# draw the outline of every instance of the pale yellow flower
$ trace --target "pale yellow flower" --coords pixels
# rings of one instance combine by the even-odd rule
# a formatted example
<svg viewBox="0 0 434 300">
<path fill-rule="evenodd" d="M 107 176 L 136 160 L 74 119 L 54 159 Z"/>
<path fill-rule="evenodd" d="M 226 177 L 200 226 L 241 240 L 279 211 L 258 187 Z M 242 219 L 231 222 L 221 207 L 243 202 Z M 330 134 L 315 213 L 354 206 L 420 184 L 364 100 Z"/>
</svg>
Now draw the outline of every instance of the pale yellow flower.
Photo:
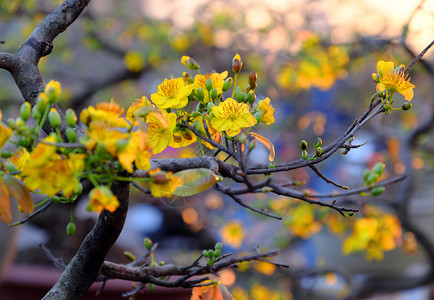
<svg viewBox="0 0 434 300">
<path fill-rule="evenodd" d="M 85 125 L 89 127 L 92 122 L 103 122 L 110 126 L 114 127 L 125 128 L 129 127 L 129 125 L 125 118 L 121 117 L 124 112 L 124 108 L 123 108 L 112 100 L 111 102 L 104 102 L 98 103 L 94 106 L 90 106 L 82 111 L 80 115 L 80 119 Z"/>
<path fill-rule="evenodd" d="M 222 238 L 223 243 L 229 245 L 233 248 L 237 249 L 241 247 L 245 234 L 242 225 L 239 221 L 230 221 L 223 226 L 220 231 L 220 234 Z"/>
<path fill-rule="evenodd" d="M 92 189 L 89 193 L 89 209 L 96 212 L 100 213 L 103 209 L 113 212 L 118 208 L 119 202 L 117 198 L 107 186 L 99 186 Z"/>
<path fill-rule="evenodd" d="M 174 142 L 173 132 L 176 126 L 176 114 L 172 113 L 168 113 L 164 110 L 159 112 L 152 112 L 147 115 L 146 121 L 148 124 L 148 137 L 152 146 L 154 154 L 160 153 L 170 144 Z"/>
<path fill-rule="evenodd" d="M 142 98 L 140 99 L 136 99 L 130 106 L 127 111 L 126 118 L 129 121 L 133 124 L 135 123 L 135 113 L 141 109 L 141 108 L 148 107 L 155 107 L 147 98 L 146 96 L 142 96 Z"/>
<path fill-rule="evenodd" d="M 263 112 L 263 115 L 261 121 L 267 125 L 269 125 L 275 122 L 274 115 L 274 108 L 271 106 L 270 101 L 271 101 L 268 97 L 265 99 L 260 101 L 255 109 Z"/>
<path fill-rule="evenodd" d="M 394 63 L 390 61 L 386 62 L 380 60 L 377 64 L 377 69 L 379 77 L 379 82 L 376 87 L 377 91 L 383 91 L 387 89 L 392 92 L 397 92 L 404 96 L 407 101 L 411 101 L 414 95 L 413 89 L 415 86 L 410 83 L 410 78 L 404 73 L 405 67 L 403 64 L 396 68 L 394 68 Z"/>
</svg>

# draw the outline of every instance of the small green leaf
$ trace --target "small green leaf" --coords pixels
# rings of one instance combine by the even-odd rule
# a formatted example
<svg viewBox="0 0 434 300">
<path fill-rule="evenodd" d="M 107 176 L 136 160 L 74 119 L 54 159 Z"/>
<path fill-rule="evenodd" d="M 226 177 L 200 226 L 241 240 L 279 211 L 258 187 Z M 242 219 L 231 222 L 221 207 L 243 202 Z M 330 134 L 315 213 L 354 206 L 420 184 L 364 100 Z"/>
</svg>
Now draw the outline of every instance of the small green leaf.
<svg viewBox="0 0 434 300">
<path fill-rule="evenodd" d="M 175 173 L 174 176 L 176 176 L 183 180 L 183 185 L 176 188 L 173 194 L 177 196 L 184 197 L 191 196 L 199 193 L 206 190 L 214 185 L 218 180 L 218 178 L 215 173 L 208 169 L 202 168 L 192 169 L 180 171 Z"/>
<path fill-rule="evenodd" d="M 135 261 L 136 258 L 135 257 L 133 254 L 127 251 L 125 251 L 124 254 L 125 257 L 131 262 Z"/>
</svg>

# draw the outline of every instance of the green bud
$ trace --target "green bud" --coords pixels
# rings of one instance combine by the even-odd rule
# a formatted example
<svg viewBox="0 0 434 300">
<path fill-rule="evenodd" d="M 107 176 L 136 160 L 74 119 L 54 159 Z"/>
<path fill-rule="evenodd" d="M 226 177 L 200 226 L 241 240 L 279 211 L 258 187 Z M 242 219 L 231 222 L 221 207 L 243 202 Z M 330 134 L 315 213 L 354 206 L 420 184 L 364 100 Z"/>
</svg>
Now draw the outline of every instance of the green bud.
<svg viewBox="0 0 434 300">
<path fill-rule="evenodd" d="M 29 119 L 31 111 L 31 107 L 30 103 L 26 102 L 22 104 L 20 108 L 20 117 L 25 121 L 27 121 Z"/>
<path fill-rule="evenodd" d="M 77 120 L 77 116 L 74 110 L 70 108 L 66 110 L 65 114 L 66 122 L 68 126 L 73 127 L 76 125 Z"/>
<path fill-rule="evenodd" d="M 375 164 L 373 168 L 372 167 L 372 172 L 378 174 L 378 176 L 381 176 L 382 175 L 385 168 L 385 164 L 381 162 L 380 162 L 376 164 Z"/>
<path fill-rule="evenodd" d="M 273 161 L 274 162 L 270 162 L 268 166 L 268 168 L 271 168 L 269 169 L 274 168 L 276 167 L 276 166 L 275 162 Z"/>
<path fill-rule="evenodd" d="M 235 90 L 235 98 L 238 102 L 242 102 L 244 101 L 244 97 L 240 87 L 238 85 Z"/>
<path fill-rule="evenodd" d="M 83 187 L 81 183 L 79 183 L 75 186 L 74 187 L 74 191 L 73 189 L 74 194 L 79 195 L 82 193 L 83 189 Z"/>
<path fill-rule="evenodd" d="M 76 230 L 76 226 L 73 222 L 69 222 L 66 227 L 66 232 L 68 236 L 70 236 L 74 235 L 74 234 Z"/>
<path fill-rule="evenodd" d="M 152 242 L 149 238 L 145 238 L 144 240 L 144 244 L 145 248 L 149 251 L 150 250 L 152 246 Z"/>
<path fill-rule="evenodd" d="M 69 126 L 66 130 L 66 136 L 68 140 L 70 143 L 74 143 L 76 141 L 77 137 L 75 131 L 70 127 Z"/>
<path fill-rule="evenodd" d="M 322 148 L 320 147 L 318 147 L 315 152 L 315 153 L 317 157 L 321 157 L 322 153 Z"/>
<path fill-rule="evenodd" d="M 7 121 L 7 124 L 10 129 L 14 130 L 16 128 L 16 124 L 14 119 L 13 118 L 9 118 Z"/>
<path fill-rule="evenodd" d="M 349 138 L 348 141 L 350 143 L 352 143 L 354 140 L 354 136 L 353 136 Z"/>
<path fill-rule="evenodd" d="M 380 176 L 376 173 L 372 172 L 368 177 L 367 180 L 367 184 L 369 184 L 376 183 L 378 180 Z"/>
<path fill-rule="evenodd" d="M 254 116 L 257 121 L 258 124 L 262 119 L 263 115 L 263 112 L 259 110 L 260 111 L 255 112 Z"/>
<path fill-rule="evenodd" d="M 12 155 L 12 153 L 8 151 L 3 151 L 0 156 L 1 156 L 1 158 L 7 159 L 11 157 Z"/>
<path fill-rule="evenodd" d="M 207 78 L 205 84 L 206 89 L 209 91 L 212 89 L 213 83 L 211 78 Z"/>
<path fill-rule="evenodd" d="M 219 242 L 215 244 L 215 249 L 220 249 L 221 251 L 223 244 L 220 242 Z"/>
<path fill-rule="evenodd" d="M 318 137 L 315 143 L 315 148 L 321 147 L 322 145 L 322 139 L 319 137 Z"/>
<path fill-rule="evenodd" d="M 206 106 L 207 106 L 208 113 L 209 112 L 213 111 L 212 110 L 212 106 L 213 107 L 216 105 L 214 103 L 210 102 L 208 102 Z"/>
<path fill-rule="evenodd" d="M 384 98 L 385 95 L 383 91 L 377 91 L 377 93 L 378 97 L 383 98 Z"/>
<path fill-rule="evenodd" d="M 252 90 L 250 90 L 247 95 L 247 101 L 251 104 L 253 104 L 254 103 L 256 99 L 256 95 L 254 91 Z"/>
<path fill-rule="evenodd" d="M 305 150 L 303 150 L 302 153 L 302 157 L 305 161 L 306 160 L 309 158 L 308 152 Z"/>
<path fill-rule="evenodd" d="M 213 258 L 214 256 L 214 252 L 211 248 L 209 251 L 208 249 L 208 256 L 209 258 Z"/>
<path fill-rule="evenodd" d="M 59 112 L 56 110 L 54 109 L 50 110 L 50 111 L 48 115 L 49 121 L 51 125 L 53 128 L 57 128 L 60 127 L 61 122 L 61 118 Z"/>
<path fill-rule="evenodd" d="M 255 86 L 256 84 L 257 78 L 257 74 L 253 69 L 249 74 L 249 82 L 250 86 Z"/>
<path fill-rule="evenodd" d="M 381 186 L 377 187 L 376 187 L 372 189 L 371 194 L 373 196 L 378 196 L 382 194 L 385 190 L 385 187 Z"/>
<path fill-rule="evenodd" d="M 402 106 L 402 110 L 406 111 L 411 109 L 412 105 L 410 102 L 406 102 L 408 103 L 404 103 Z"/>
<path fill-rule="evenodd" d="M 216 249 L 214 252 L 214 255 L 215 257 L 219 257 L 221 253 L 221 250 L 220 249 Z"/>
<path fill-rule="evenodd" d="M 203 101 L 204 97 L 204 92 L 203 88 L 198 88 L 196 91 L 196 95 L 199 101 Z"/>
<path fill-rule="evenodd" d="M 60 197 L 59 197 L 55 195 L 51 197 L 51 201 L 55 203 L 59 203 L 60 201 Z"/>
<path fill-rule="evenodd" d="M 4 165 L 6 171 L 9 173 L 17 172 L 17 168 L 16 167 L 12 162 L 8 161 L 6 161 Z"/>
<path fill-rule="evenodd" d="M 134 255 L 130 252 L 128 251 L 124 251 L 124 255 L 127 260 L 131 262 L 135 261 L 136 259 Z"/>
<path fill-rule="evenodd" d="M 304 140 L 303 139 L 300 143 L 300 149 L 302 150 L 306 150 L 307 149 L 307 145 L 308 145 L 306 141 Z"/>
<path fill-rule="evenodd" d="M 35 106 L 36 106 L 38 111 L 40 114 L 41 116 L 44 113 L 48 102 L 46 96 L 44 97 L 40 96 L 45 94 L 41 93 L 39 96 Z"/>
<path fill-rule="evenodd" d="M 230 77 L 226 79 L 222 88 L 223 93 L 224 92 L 228 90 L 229 90 L 229 89 L 231 86 L 233 81 L 231 77 Z"/>
<path fill-rule="evenodd" d="M 375 83 L 379 83 L 380 81 L 380 76 L 378 74 L 374 73 L 372 75 L 372 79 L 373 79 Z"/>
<path fill-rule="evenodd" d="M 217 99 L 218 95 L 218 93 L 217 89 L 213 88 L 215 89 L 212 89 L 210 94 L 212 99 L 213 100 Z"/>
<path fill-rule="evenodd" d="M 39 120 L 41 117 L 41 113 L 39 111 L 37 106 L 35 105 L 32 109 L 32 115 L 35 120 Z"/>
<path fill-rule="evenodd" d="M 363 173 L 363 178 L 365 182 L 367 181 L 371 173 L 371 171 L 367 169 L 365 169 Z"/>
<path fill-rule="evenodd" d="M 202 253 L 203 256 L 207 258 L 208 256 L 208 251 L 207 250 L 203 250 Z"/>
<path fill-rule="evenodd" d="M 119 151 L 123 149 L 128 145 L 129 141 L 128 139 L 122 139 L 117 141 L 116 149 Z"/>
<path fill-rule="evenodd" d="M 256 139 L 253 139 L 249 144 L 249 149 L 252 150 L 256 147 Z"/>
<path fill-rule="evenodd" d="M 247 139 L 245 134 L 242 134 L 239 139 L 242 144 L 245 144 Z"/>
</svg>

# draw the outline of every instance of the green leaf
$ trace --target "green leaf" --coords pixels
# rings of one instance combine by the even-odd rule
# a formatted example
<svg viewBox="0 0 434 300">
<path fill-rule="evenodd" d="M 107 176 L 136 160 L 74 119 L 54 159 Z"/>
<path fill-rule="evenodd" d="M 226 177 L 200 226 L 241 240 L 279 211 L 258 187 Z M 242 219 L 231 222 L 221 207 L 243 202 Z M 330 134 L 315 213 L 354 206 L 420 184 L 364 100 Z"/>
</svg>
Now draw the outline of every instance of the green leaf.
<svg viewBox="0 0 434 300">
<path fill-rule="evenodd" d="M 22 182 L 13 176 L 6 174 L 3 177 L 4 181 L 6 184 L 11 196 L 15 198 L 15 199 L 21 207 L 21 210 L 26 213 L 30 213 L 33 212 L 34 207 L 33 202 L 31 198 L 30 192 L 27 189 Z"/>
<path fill-rule="evenodd" d="M 180 171 L 173 174 L 183 180 L 183 186 L 177 187 L 173 194 L 177 196 L 184 197 L 191 196 L 199 193 L 206 190 L 214 185 L 218 180 L 218 178 L 215 173 L 208 169 L 202 168 L 192 169 Z"/>
<path fill-rule="evenodd" d="M 0 220 L 4 222 L 5 223 L 10 223 L 12 220 L 12 215 L 9 196 L 9 192 L 3 178 L 5 176 L 0 176 Z"/>
</svg>

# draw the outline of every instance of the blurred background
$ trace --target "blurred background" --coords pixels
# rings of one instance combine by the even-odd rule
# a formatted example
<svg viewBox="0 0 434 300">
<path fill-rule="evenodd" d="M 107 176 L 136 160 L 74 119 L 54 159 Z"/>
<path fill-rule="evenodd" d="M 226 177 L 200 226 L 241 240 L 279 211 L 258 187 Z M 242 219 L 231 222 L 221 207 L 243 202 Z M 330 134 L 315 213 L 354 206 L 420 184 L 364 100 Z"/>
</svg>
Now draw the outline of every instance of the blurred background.
<svg viewBox="0 0 434 300">
<path fill-rule="evenodd" d="M 248 73 L 254 69 L 258 75 L 257 98 L 270 97 L 277 122 L 258 131 L 271 140 L 276 147 L 276 163 L 300 158 L 299 141 L 304 138 L 311 146 L 319 136 L 325 145 L 335 140 L 368 106 L 375 89 L 371 76 L 379 59 L 407 65 L 434 39 L 434 0 L 418 1 L 328 0 L 196 1 L 174 0 L 93 0 L 77 21 L 55 40 L 53 52 L 38 64 L 45 82 L 54 79 L 62 84 L 61 109 L 72 107 L 78 112 L 89 105 L 113 99 L 127 108 L 134 100 L 153 94 L 164 78 L 177 77 L 187 70 L 180 62 L 181 55 L 188 55 L 200 63 L 202 73 L 230 71 L 232 57 L 239 52 L 244 62 L 238 83 L 243 89 L 248 85 Z M 353 196 L 338 200 L 341 204 L 361 209 L 360 215 L 344 218 L 334 211 L 305 204 L 298 200 L 262 194 L 245 196 L 243 200 L 250 205 L 281 215 L 284 221 L 270 219 L 251 213 L 212 189 L 190 198 L 174 199 L 151 199 L 133 188 L 131 207 L 124 231 L 108 258 L 124 263 L 123 251 L 127 250 L 139 256 L 143 250 L 143 238 L 148 237 L 160 245 L 155 255 L 157 259 L 180 264 L 191 263 L 205 249 L 213 248 L 216 241 L 224 242 L 223 253 L 263 251 L 278 248 L 282 250 L 276 262 L 291 265 L 288 271 L 263 262 L 241 265 L 238 269 L 224 271 L 220 278 L 237 299 L 434 299 L 432 286 L 424 278 L 434 279 L 434 220 L 434 163 L 433 114 L 434 54 L 432 48 L 410 72 L 411 82 L 416 86 L 412 109 L 378 117 L 356 134 L 354 144 L 368 143 L 347 153 L 342 151 L 317 166 L 325 175 L 344 185 L 356 188 L 363 185 L 362 172 L 378 162 L 386 162 L 385 179 L 408 172 L 409 178 L 388 188 L 380 197 Z M 24 225 L 11 228 L 0 223 L 1 244 L 0 249 L 0 299 L 40 299 L 59 276 L 51 267 L 52 263 L 38 245 L 42 243 L 56 256 L 68 263 L 98 215 L 86 211 L 87 199 L 83 197 L 71 206 L 54 205 Z M 0 51 L 15 53 L 38 23 L 63 2 L 56 0 L 14 0 L 0 2 Z M 4 121 L 11 117 L 17 117 L 23 100 L 10 74 L 3 70 L 0 74 L 0 105 Z M 306 181 L 300 188 L 319 193 L 332 193 L 336 188 L 320 179 L 310 170 L 303 169 L 273 175 L 280 181 Z M 146 293 L 146 299 L 161 299 L 168 292 L 167 299 L 190 299 L 185 291 L 163 291 Z M 198 155 L 198 148 L 167 149 L 158 157 L 186 157 Z M 268 150 L 258 144 L 252 155 L 252 161 L 268 163 Z M 72 210 L 77 227 L 75 235 L 69 238 L 64 232 Z M 127 284 L 113 289 L 116 299 L 131 287 Z M 375 286 L 375 282 L 395 279 L 387 290 Z M 413 289 L 402 291 L 400 278 L 413 283 Z M 24 287 L 36 286 L 32 296 L 19 294 Z M 394 95 L 394 107 L 400 107 L 405 101 L 401 95 Z M 110 285 L 118 284 L 110 281 L 101 296 L 109 300 Z"/>
</svg>

